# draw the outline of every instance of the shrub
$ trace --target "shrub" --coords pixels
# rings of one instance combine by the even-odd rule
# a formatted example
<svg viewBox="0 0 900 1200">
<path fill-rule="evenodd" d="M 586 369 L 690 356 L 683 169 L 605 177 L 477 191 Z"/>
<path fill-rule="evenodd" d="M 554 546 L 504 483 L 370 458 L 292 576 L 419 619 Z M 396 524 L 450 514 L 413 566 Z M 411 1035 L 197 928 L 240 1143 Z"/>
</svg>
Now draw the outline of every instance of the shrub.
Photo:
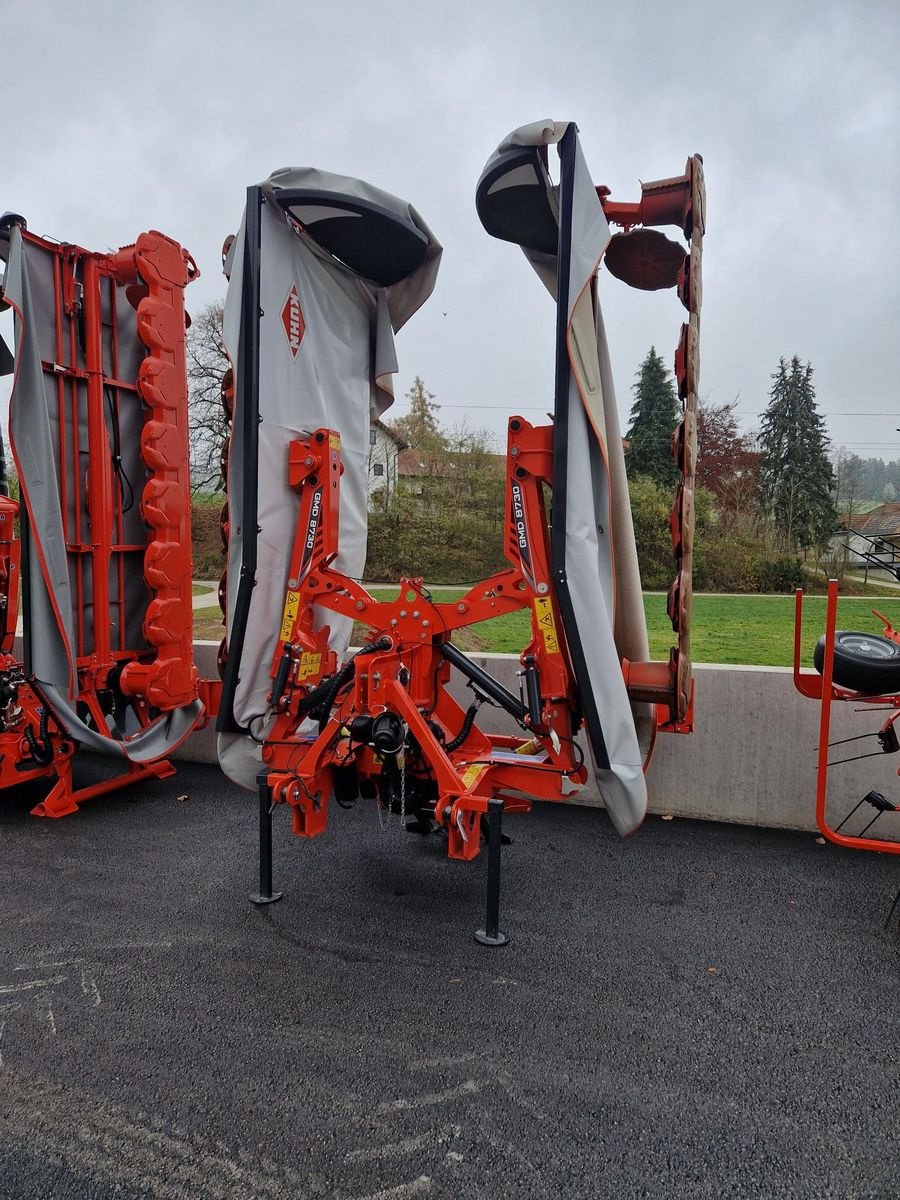
<svg viewBox="0 0 900 1200">
<path fill-rule="evenodd" d="M 805 576 L 801 562 L 796 557 L 789 555 L 756 560 L 755 571 L 758 592 L 791 592 L 803 585 Z"/>
<path fill-rule="evenodd" d="M 672 490 L 657 483 L 650 478 L 637 476 L 629 481 L 629 489 L 635 537 L 643 587 L 648 590 L 666 590 L 675 576 L 675 563 L 669 528 L 669 515 L 673 498 Z"/>
<path fill-rule="evenodd" d="M 220 524 L 220 512 L 223 499 L 221 496 L 217 504 L 193 501 L 191 514 L 192 552 L 195 578 L 217 580 L 225 567 L 225 557 L 222 547 Z"/>
</svg>

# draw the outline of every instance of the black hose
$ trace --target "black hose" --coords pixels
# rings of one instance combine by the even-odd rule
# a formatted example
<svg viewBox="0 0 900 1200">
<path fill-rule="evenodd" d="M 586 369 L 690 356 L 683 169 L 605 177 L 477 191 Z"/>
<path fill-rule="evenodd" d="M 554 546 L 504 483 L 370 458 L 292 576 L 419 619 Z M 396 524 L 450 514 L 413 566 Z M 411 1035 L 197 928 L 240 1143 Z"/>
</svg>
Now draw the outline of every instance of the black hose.
<svg viewBox="0 0 900 1200">
<path fill-rule="evenodd" d="M 40 718 L 39 733 L 40 740 L 43 744 L 45 752 L 49 757 L 48 761 L 52 761 L 54 750 L 52 742 L 49 737 L 49 722 L 50 716 L 49 707 L 45 704 L 42 709 Z"/>
<path fill-rule="evenodd" d="M 41 747 L 35 737 L 31 723 L 25 727 L 23 734 L 25 740 L 29 748 L 33 761 L 42 766 L 49 765 L 53 759 L 52 747 L 48 755 L 47 750 Z"/>
<path fill-rule="evenodd" d="M 454 751 L 462 745 L 470 733 L 474 725 L 479 706 L 478 704 L 472 704 L 467 710 L 465 714 L 463 723 L 457 736 L 444 746 L 444 750 L 448 753 Z"/>
<path fill-rule="evenodd" d="M 390 648 L 392 642 L 384 636 L 370 645 L 364 647 L 329 680 L 325 681 L 305 697 L 298 707 L 298 714 L 301 718 L 307 716 L 318 717 L 323 728 L 336 698 L 341 689 L 354 677 L 356 658 L 365 655 Z"/>
</svg>

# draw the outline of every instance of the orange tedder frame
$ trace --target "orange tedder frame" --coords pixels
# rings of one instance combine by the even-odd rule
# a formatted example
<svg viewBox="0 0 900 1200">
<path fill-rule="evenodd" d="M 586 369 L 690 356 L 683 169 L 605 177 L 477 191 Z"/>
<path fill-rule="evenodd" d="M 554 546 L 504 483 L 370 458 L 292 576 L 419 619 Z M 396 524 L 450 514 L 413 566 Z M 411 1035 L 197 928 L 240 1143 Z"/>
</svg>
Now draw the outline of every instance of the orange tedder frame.
<svg viewBox="0 0 900 1200">
<path fill-rule="evenodd" d="M 802 695 L 820 702 L 820 724 L 817 757 L 816 822 L 823 836 L 829 841 L 845 848 L 900 855 L 900 843 L 873 838 L 857 837 L 842 834 L 830 825 L 827 814 L 828 758 L 832 703 L 847 701 L 892 710 L 892 715 L 882 724 L 882 733 L 900 719 L 900 694 L 875 695 L 861 694 L 839 686 L 833 682 L 834 654 L 839 583 L 833 579 L 828 583 L 823 667 L 821 673 L 801 670 L 803 591 L 798 588 L 795 595 L 795 631 L 793 673 L 794 685 Z M 894 630 L 887 619 L 875 612 L 885 625 L 884 636 L 900 644 L 900 632 Z"/>
</svg>

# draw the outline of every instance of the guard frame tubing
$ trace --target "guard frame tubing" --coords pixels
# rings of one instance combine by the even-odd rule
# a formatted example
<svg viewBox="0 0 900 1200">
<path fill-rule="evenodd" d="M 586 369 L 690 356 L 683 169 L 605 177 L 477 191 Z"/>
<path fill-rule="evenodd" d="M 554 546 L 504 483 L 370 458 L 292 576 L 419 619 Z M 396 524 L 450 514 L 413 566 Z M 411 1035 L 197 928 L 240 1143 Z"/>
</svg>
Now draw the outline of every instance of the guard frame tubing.
<svg viewBox="0 0 900 1200">
<path fill-rule="evenodd" d="M 261 212 L 264 199 L 261 187 L 252 185 L 247 190 L 243 259 L 241 320 L 239 331 L 238 368 L 235 381 L 235 400 L 241 414 L 241 443 L 243 447 L 242 504 L 241 508 L 242 562 L 231 626 L 216 728 L 218 732 L 247 733 L 234 717 L 234 700 L 239 677 L 238 670 L 246 629 L 257 564 L 257 530 L 259 359 Z"/>
<path fill-rule="evenodd" d="M 826 840 L 844 848 L 900 855 L 900 843 L 871 838 L 857 838 L 836 832 L 828 822 L 826 809 L 829 739 L 832 700 L 871 703 L 892 703 L 894 707 L 900 707 L 900 696 L 865 697 L 856 693 L 838 691 L 833 682 L 834 651 L 839 583 L 832 578 L 828 583 L 825 638 L 825 650 L 822 675 L 800 672 L 803 591 L 798 588 L 795 594 L 795 640 L 793 669 L 795 685 L 802 695 L 820 700 L 819 743 L 817 757 L 816 824 Z"/>
</svg>

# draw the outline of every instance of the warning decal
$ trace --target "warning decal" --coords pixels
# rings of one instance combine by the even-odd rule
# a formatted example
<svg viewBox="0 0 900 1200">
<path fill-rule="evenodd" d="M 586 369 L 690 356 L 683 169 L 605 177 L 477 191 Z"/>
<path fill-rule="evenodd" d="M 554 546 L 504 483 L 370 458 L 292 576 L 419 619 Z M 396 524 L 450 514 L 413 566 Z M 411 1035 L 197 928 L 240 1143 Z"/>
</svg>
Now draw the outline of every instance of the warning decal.
<svg viewBox="0 0 900 1200">
<path fill-rule="evenodd" d="M 296 676 L 297 682 L 301 682 L 320 673 L 321 667 L 322 653 L 303 653 L 300 658 Z"/>
<path fill-rule="evenodd" d="M 543 636 L 545 648 L 548 653 L 555 654 L 559 652 L 559 642 L 550 598 L 535 598 L 533 605 L 538 626 Z"/>
<path fill-rule="evenodd" d="M 280 635 L 280 641 L 285 642 L 290 641 L 294 623 L 298 614 L 300 597 L 298 592 L 292 591 L 288 591 L 283 614 L 283 620 Z"/>
<path fill-rule="evenodd" d="M 470 789 L 485 769 L 484 764 L 470 764 L 462 774 L 461 778 L 467 790 Z"/>
</svg>

